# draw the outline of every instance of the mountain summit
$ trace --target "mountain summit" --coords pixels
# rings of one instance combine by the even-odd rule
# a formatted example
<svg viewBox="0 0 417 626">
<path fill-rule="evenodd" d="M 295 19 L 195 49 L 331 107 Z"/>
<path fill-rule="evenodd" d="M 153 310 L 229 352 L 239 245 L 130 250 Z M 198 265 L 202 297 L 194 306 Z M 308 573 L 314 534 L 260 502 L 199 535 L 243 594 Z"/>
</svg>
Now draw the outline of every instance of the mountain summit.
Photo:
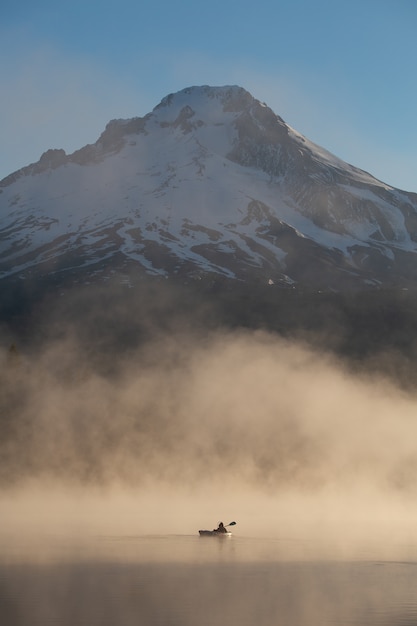
<svg viewBox="0 0 417 626">
<path fill-rule="evenodd" d="M 0 278 L 39 276 L 70 276 L 75 280 L 98 279 L 116 271 L 129 274 L 142 273 L 198 279 L 209 277 L 284 286 L 335 290 L 396 285 L 413 286 L 417 279 L 417 195 L 395 189 L 330 154 L 289 127 L 278 115 L 239 86 L 214 87 L 192 87 L 167 96 L 146 117 L 111 121 L 96 142 L 68 155 L 62 150 L 47 150 L 36 163 L 25 167 L 0 181 Z"/>
</svg>

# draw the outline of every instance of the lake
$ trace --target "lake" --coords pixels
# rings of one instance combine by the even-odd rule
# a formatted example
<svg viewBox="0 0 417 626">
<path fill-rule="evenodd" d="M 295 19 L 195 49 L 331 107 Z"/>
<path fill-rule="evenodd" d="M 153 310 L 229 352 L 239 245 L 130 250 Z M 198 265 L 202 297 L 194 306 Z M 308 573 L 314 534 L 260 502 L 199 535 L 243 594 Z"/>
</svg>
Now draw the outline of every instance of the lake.
<svg viewBox="0 0 417 626">
<path fill-rule="evenodd" d="M 258 539 L 249 537 L 201 538 L 197 535 L 100 536 L 68 537 L 59 536 L 23 537 L 18 541 L 11 533 L 0 536 L 0 624 L 6 626 L 266 626 L 274 625 L 291 626 L 369 625 L 408 626 L 417 624 L 417 561 L 416 546 L 399 541 L 388 553 L 376 544 L 357 551 L 352 559 L 340 559 L 340 554 L 318 550 L 308 541 L 292 537 Z"/>
</svg>

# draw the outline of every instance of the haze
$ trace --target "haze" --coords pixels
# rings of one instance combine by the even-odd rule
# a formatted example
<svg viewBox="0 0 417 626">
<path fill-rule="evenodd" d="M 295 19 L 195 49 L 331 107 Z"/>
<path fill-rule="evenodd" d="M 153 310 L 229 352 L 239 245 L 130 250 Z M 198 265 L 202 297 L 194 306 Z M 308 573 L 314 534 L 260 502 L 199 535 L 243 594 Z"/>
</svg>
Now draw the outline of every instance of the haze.
<svg viewBox="0 0 417 626">
<path fill-rule="evenodd" d="M 344 540 L 356 533 L 375 538 L 375 533 L 401 527 L 412 528 L 416 520 L 416 398 L 414 392 L 407 392 L 381 377 L 352 374 L 346 365 L 327 354 L 263 331 L 187 330 L 183 327 L 174 332 L 158 333 L 134 349 L 100 354 L 78 340 L 68 328 L 61 338 L 42 342 L 43 347 L 16 354 L 4 349 L 1 355 L 1 516 L 3 529 L 9 532 L 100 533 L 165 533 L 196 534 L 198 529 L 238 520 L 236 532 L 244 536 L 277 537 L 297 529 L 337 535 L 342 527 Z"/>
</svg>

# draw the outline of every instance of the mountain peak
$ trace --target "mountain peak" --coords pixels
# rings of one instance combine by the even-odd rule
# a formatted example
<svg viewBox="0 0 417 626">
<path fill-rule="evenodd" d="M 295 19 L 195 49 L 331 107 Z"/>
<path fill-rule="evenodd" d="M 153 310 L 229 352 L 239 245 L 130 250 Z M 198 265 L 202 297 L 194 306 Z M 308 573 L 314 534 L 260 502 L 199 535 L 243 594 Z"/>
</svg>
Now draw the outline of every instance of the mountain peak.
<svg viewBox="0 0 417 626">
<path fill-rule="evenodd" d="M 159 104 L 154 108 L 152 113 L 157 117 L 158 121 L 172 122 L 176 119 L 185 106 L 198 118 L 208 122 L 215 122 L 216 118 L 228 113 L 238 114 L 249 109 L 257 102 L 253 96 L 247 91 L 241 87 L 236 85 L 230 85 L 215 87 L 205 85 L 189 87 L 175 93 L 172 93 L 163 98 Z"/>
<path fill-rule="evenodd" d="M 280 117 L 237 84 L 215 87 L 205 85 L 186 88 L 165 97 L 147 116 L 110 121 L 96 142 L 67 156 L 63 150 L 48 150 L 39 161 L 0 181 L 0 276 L 25 276 L 27 272 L 77 272 L 82 266 L 86 272 L 131 266 L 149 273 L 189 277 L 213 275 L 246 281 L 338 289 L 342 285 L 361 285 L 417 281 L 414 270 L 417 247 L 417 198 L 383 185 L 367 174 L 337 159 L 291 129 Z"/>
<path fill-rule="evenodd" d="M 217 100 L 226 107 L 232 103 L 239 108 L 242 109 L 254 100 L 253 96 L 243 88 L 237 85 L 213 86 L 203 85 L 201 86 L 193 86 L 185 88 L 177 92 L 166 95 L 154 109 L 154 111 L 165 107 L 180 105 L 185 101 L 191 106 L 196 103 L 206 99 Z"/>
</svg>

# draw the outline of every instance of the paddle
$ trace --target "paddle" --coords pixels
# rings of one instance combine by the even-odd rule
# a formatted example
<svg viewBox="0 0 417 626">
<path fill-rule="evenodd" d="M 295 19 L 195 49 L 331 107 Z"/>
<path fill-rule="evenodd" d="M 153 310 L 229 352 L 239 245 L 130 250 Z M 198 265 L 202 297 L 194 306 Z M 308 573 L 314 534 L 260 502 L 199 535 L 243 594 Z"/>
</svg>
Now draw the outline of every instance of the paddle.
<svg viewBox="0 0 417 626">
<path fill-rule="evenodd" d="M 237 522 L 233 521 L 232 522 L 226 525 L 226 527 L 229 526 L 233 526 L 237 524 L 235 523 Z"/>
</svg>

